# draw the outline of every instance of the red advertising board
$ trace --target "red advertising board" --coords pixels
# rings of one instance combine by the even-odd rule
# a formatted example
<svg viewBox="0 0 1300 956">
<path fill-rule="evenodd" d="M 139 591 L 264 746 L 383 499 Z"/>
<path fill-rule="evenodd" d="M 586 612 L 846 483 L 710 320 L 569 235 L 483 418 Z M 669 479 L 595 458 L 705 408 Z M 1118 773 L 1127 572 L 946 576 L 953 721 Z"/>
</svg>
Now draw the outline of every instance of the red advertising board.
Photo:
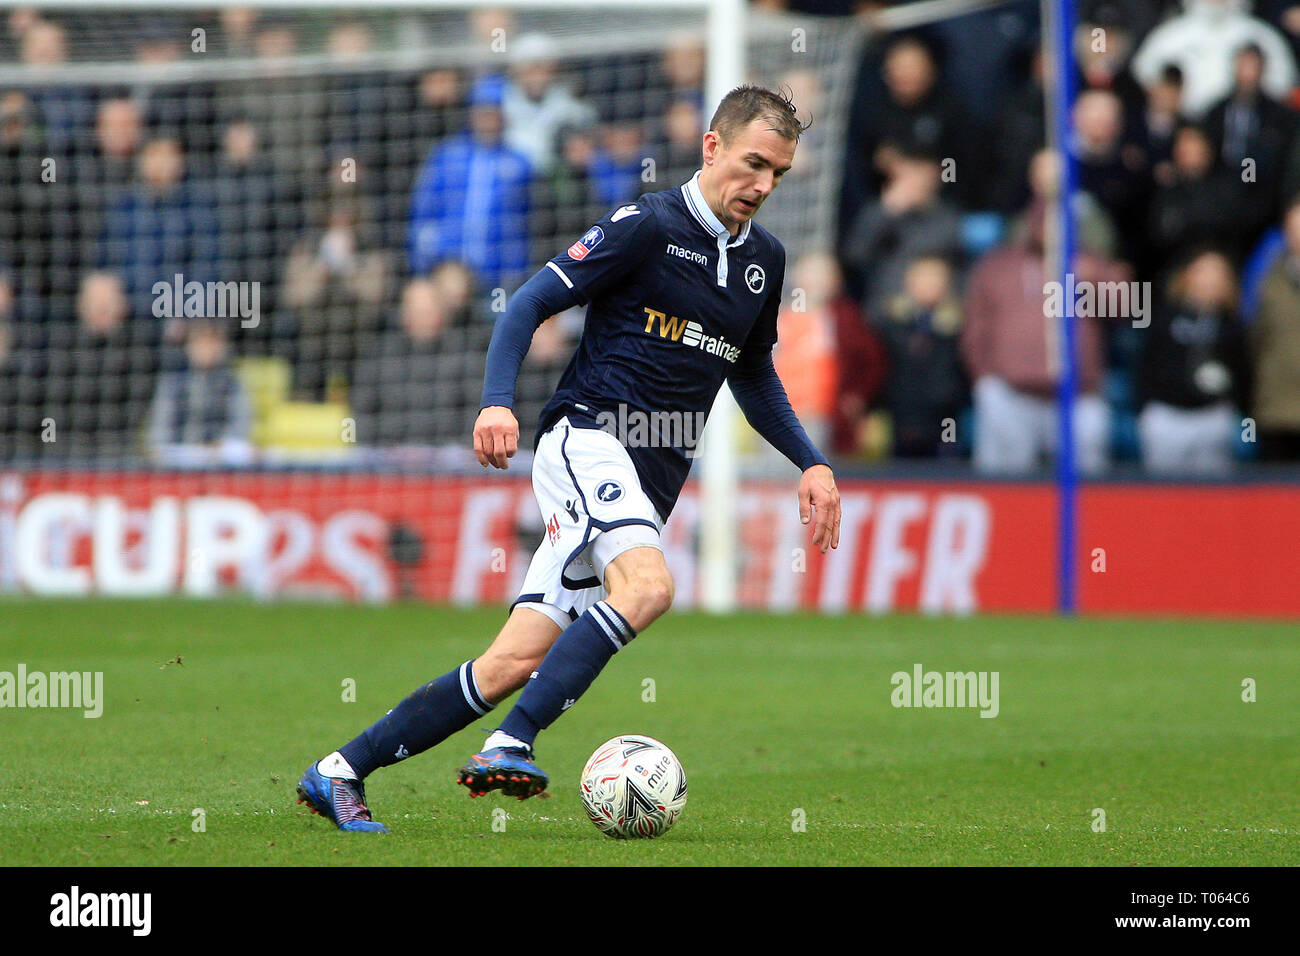
<svg viewBox="0 0 1300 956">
<path fill-rule="evenodd" d="M 0 591 L 57 595 L 186 595 L 328 596 L 368 602 L 410 598 L 468 604 L 505 603 L 516 593 L 543 526 L 525 476 L 446 477 L 273 471 L 192 473 L 12 471 L 0 475 Z M 739 490 L 740 600 L 746 607 L 786 610 L 955 613 L 1052 610 L 1056 599 L 1056 492 L 1049 484 L 841 482 L 843 513 L 840 548 L 826 557 L 809 547 L 810 530 L 799 522 L 793 483 L 748 483 Z M 1081 611 L 1300 616 L 1294 549 L 1300 537 L 1300 489 L 1286 486 L 1093 485 L 1080 494 L 1079 589 Z M 699 603 L 699 501 L 689 485 L 662 536 L 680 608 Z"/>
<path fill-rule="evenodd" d="M 1103 485 L 1084 489 L 1080 503 L 1080 606 L 1092 612 L 1146 612 L 1283 617 L 1300 616 L 1300 487 L 1262 484 L 1237 486 Z"/>
</svg>

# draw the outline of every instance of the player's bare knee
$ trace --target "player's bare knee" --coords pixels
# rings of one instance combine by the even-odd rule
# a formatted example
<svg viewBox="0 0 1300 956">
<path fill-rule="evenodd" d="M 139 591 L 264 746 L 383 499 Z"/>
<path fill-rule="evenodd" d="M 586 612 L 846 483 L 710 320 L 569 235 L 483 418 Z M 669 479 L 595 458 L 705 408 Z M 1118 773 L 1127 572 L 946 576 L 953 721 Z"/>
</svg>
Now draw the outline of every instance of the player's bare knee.
<svg viewBox="0 0 1300 956">
<path fill-rule="evenodd" d="M 647 601 L 649 605 L 649 610 L 656 618 L 668 612 L 672 605 L 675 594 L 674 583 L 670 575 L 665 572 L 661 575 L 657 576 L 648 585 Z"/>
<path fill-rule="evenodd" d="M 622 613 L 634 630 L 642 631 L 671 608 L 674 595 L 674 586 L 671 576 L 665 571 L 660 572 L 644 571 L 627 577 L 610 593 L 610 603 Z"/>
</svg>

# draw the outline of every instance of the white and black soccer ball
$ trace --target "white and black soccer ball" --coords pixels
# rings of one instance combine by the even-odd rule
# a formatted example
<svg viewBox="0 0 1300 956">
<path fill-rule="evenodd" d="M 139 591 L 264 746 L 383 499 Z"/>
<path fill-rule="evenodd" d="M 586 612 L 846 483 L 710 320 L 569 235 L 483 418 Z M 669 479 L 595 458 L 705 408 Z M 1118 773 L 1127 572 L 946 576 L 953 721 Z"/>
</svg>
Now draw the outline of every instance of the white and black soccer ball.
<svg viewBox="0 0 1300 956">
<path fill-rule="evenodd" d="M 644 735 L 623 735 L 611 739 L 597 748 L 583 769 L 580 787 L 581 798 L 588 815 L 599 830 L 616 839 L 653 838 L 665 833 L 674 823 L 687 802 L 687 785 L 684 769 L 672 751 L 659 741 Z"/>
</svg>

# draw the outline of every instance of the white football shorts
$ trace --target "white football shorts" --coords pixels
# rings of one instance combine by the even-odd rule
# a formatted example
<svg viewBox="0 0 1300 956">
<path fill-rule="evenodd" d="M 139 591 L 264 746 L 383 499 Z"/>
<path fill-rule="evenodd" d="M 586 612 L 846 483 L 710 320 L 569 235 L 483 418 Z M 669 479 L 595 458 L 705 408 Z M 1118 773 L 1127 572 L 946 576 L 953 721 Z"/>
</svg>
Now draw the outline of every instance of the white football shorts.
<svg viewBox="0 0 1300 956">
<path fill-rule="evenodd" d="M 528 607 L 547 615 L 563 629 L 607 594 L 603 584 L 606 565 L 627 550 L 647 546 L 663 551 L 659 536 L 664 523 L 641 486 L 640 479 L 626 450 L 614 435 L 599 429 L 574 427 L 566 416 L 559 419 L 538 441 L 532 465 L 532 482 L 546 534 L 531 562 L 514 607 Z"/>
</svg>

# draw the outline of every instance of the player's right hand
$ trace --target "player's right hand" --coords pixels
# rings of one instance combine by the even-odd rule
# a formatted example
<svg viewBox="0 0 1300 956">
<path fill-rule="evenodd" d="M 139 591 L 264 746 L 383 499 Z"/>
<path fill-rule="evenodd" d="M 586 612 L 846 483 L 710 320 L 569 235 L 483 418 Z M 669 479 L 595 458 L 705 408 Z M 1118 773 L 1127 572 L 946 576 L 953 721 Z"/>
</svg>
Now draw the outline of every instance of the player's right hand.
<svg viewBox="0 0 1300 956">
<path fill-rule="evenodd" d="M 519 430 L 518 422 L 510 409 L 502 406 L 487 406 L 480 411 L 474 427 L 474 450 L 481 465 L 485 467 L 489 465 L 505 470 L 508 466 L 508 460 L 516 454 L 518 446 Z"/>
</svg>

